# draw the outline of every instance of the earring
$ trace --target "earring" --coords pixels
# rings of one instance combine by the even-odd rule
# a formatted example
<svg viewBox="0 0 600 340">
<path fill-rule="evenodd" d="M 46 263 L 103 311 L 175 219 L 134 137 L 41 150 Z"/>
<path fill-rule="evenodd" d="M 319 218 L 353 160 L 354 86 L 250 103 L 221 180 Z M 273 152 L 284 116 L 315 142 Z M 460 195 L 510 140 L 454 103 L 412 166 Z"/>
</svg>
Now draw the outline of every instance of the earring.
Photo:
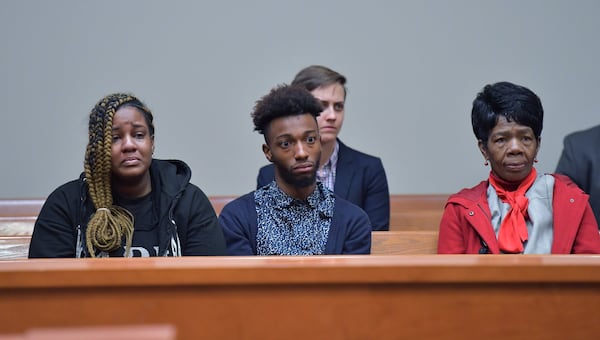
<svg viewBox="0 0 600 340">
<path fill-rule="evenodd" d="M 484 162 L 484 166 L 488 166 L 489 164 L 488 160 L 486 158 L 485 164 Z"/>
<path fill-rule="evenodd" d="M 534 163 L 538 163 L 538 159 L 536 158 L 534 158 Z"/>
</svg>

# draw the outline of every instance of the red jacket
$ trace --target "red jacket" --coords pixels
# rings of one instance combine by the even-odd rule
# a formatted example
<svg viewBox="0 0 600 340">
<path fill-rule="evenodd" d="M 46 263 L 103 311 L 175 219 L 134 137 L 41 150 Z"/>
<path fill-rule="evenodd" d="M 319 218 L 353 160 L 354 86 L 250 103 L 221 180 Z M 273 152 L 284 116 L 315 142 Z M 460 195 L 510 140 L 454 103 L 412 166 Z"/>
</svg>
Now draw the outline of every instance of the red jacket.
<svg viewBox="0 0 600 340">
<path fill-rule="evenodd" d="M 470 189 L 464 189 L 457 193 L 450 196 L 446 204 L 444 212 L 440 225 L 438 245 L 438 254 L 468 254 L 489 253 L 496 254 L 500 253 L 497 237 L 491 224 L 491 214 L 486 194 L 488 186 L 487 180 Z M 588 196 L 564 175 L 554 175 L 555 179 L 553 198 L 553 241 L 551 250 L 552 254 L 589 253 L 600 254 L 600 237 L 598 226 L 588 201 Z"/>
</svg>

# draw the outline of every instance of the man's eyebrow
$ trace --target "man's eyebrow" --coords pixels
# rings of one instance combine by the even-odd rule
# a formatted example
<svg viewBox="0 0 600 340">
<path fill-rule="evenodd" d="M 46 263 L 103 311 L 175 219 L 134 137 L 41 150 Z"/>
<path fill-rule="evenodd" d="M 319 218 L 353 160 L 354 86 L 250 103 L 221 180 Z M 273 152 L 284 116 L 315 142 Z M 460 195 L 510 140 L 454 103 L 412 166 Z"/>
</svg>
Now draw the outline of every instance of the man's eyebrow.
<svg viewBox="0 0 600 340">
<path fill-rule="evenodd" d="M 286 134 L 282 134 L 274 137 L 274 139 L 285 138 L 289 137 L 292 135 L 288 133 L 284 133 Z"/>
</svg>

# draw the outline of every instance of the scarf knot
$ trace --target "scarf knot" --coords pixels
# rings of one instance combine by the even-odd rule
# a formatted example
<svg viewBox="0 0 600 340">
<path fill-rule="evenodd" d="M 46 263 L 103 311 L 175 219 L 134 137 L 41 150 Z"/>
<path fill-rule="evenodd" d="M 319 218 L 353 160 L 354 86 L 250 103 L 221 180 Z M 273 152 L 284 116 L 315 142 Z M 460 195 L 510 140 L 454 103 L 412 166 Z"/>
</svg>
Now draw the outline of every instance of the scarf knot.
<svg viewBox="0 0 600 340">
<path fill-rule="evenodd" d="M 501 223 L 498 237 L 499 247 L 504 253 L 523 253 L 523 244 L 528 238 L 528 234 L 526 222 L 528 203 L 528 199 L 525 194 L 537 177 L 536 169 L 532 167 L 532 171 L 529 174 L 518 186 L 516 190 L 510 191 L 506 189 L 508 184 L 490 172 L 489 181 L 496 191 L 499 198 L 505 203 L 509 204 L 510 208 Z"/>
</svg>

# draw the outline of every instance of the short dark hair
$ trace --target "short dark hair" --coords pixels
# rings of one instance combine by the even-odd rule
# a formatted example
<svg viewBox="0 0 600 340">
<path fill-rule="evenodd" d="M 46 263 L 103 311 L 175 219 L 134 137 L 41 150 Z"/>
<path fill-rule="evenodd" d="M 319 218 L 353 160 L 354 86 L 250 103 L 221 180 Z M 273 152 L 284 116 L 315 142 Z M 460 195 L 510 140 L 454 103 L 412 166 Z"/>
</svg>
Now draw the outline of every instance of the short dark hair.
<svg viewBox="0 0 600 340">
<path fill-rule="evenodd" d="M 310 114 L 316 118 L 322 110 L 322 107 L 318 100 L 307 90 L 301 87 L 283 84 L 275 87 L 271 91 L 256 102 L 252 115 L 254 126 L 254 130 L 264 135 L 267 142 L 267 137 L 269 125 L 271 121 L 277 118 L 305 114 Z"/>
<path fill-rule="evenodd" d="M 487 146 L 487 142 L 491 131 L 496 125 L 501 116 L 506 118 L 508 122 L 513 121 L 521 125 L 531 127 L 537 140 L 541 135 L 543 124 L 543 109 L 540 98 L 532 91 L 526 87 L 507 82 L 498 82 L 498 83 L 486 85 L 481 92 L 478 93 L 473 103 L 471 116 L 473 131 L 477 139 L 482 141 L 485 146 Z"/>
<path fill-rule="evenodd" d="M 303 69 L 297 73 L 291 84 L 295 86 L 301 86 L 305 88 L 309 91 L 312 91 L 318 87 L 325 86 L 337 83 L 343 86 L 344 92 L 344 98 L 346 97 L 347 89 L 345 85 L 346 83 L 346 77 L 339 73 L 327 67 L 319 65 L 312 65 Z"/>
</svg>

